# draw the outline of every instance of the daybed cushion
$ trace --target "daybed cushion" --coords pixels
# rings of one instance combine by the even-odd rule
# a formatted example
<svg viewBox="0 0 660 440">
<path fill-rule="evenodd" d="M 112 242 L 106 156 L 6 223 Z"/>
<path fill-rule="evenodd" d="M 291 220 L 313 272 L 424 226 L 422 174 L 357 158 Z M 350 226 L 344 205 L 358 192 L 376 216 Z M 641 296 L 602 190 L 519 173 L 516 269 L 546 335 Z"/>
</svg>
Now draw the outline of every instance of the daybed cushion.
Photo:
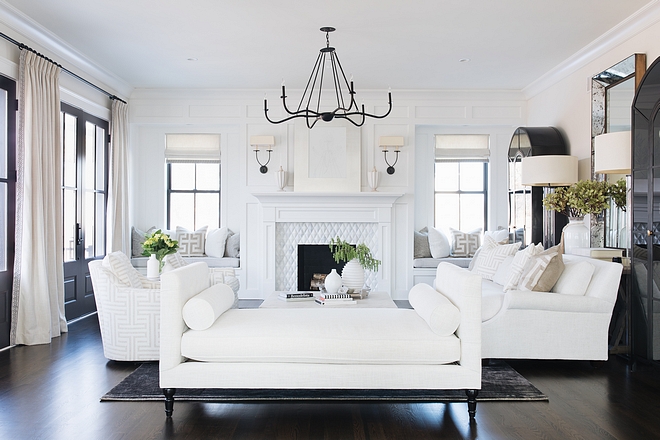
<svg viewBox="0 0 660 440">
<path fill-rule="evenodd" d="M 235 299 L 233 290 L 225 284 L 215 284 L 189 299 L 184 306 L 182 312 L 183 318 L 187 326 L 194 330 L 204 330 L 209 328 L 216 320 L 221 315 L 232 307 Z"/>
<path fill-rule="evenodd" d="M 413 260 L 413 268 L 436 268 L 442 262 L 448 262 L 463 268 L 468 268 L 472 259 L 468 257 L 460 258 L 462 257 L 449 257 L 445 258 L 441 258 L 437 259 L 433 258 L 418 258 Z"/>
<path fill-rule="evenodd" d="M 460 324 L 461 317 L 459 309 L 447 298 L 441 294 L 434 288 L 426 284 L 417 284 L 410 290 L 408 300 L 413 308 L 427 323 L 433 332 L 441 336 L 448 336 L 454 333 Z"/>
<path fill-rule="evenodd" d="M 337 309 L 320 308 L 316 309 L 231 309 L 222 314 L 209 329 L 201 331 L 189 330 L 182 335 L 181 354 L 190 359 L 207 362 L 320 363 L 345 364 L 425 364 L 429 365 L 451 363 L 460 360 L 460 341 L 455 335 L 441 336 L 433 333 L 425 321 L 413 309 L 377 309 L 359 308 L 349 309 L 345 306 Z"/>
</svg>

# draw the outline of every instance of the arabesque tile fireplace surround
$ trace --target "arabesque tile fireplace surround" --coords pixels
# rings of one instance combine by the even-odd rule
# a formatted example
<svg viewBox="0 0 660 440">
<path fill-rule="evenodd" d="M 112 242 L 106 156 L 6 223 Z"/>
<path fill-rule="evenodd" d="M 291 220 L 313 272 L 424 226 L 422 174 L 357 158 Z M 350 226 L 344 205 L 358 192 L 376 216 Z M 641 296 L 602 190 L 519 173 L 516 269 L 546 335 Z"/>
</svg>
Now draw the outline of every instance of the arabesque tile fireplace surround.
<svg viewBox="0 0 660 440">
<path fill-rule="evenodd" d="M 275 290 L 295 290 L 297 285 L 297 244 L 327 244 L 331 238 L 338 236 L 350 242 L 367 244 L 377 258 L 383 262 L 377 273 L 367 273 L 366 283 L 373 288 L 390 293 L 392 289 L 392 266 L 394 222 L 393 210 L 395 201 L 403 194 L 372 192 L 348 193 L 319 193 L 273 192 L 252 194 L 258 199 L 261 207 L 260 230 L 261 263 L 264 268 L 260 291 L 264 296 Z"/>
</svg>

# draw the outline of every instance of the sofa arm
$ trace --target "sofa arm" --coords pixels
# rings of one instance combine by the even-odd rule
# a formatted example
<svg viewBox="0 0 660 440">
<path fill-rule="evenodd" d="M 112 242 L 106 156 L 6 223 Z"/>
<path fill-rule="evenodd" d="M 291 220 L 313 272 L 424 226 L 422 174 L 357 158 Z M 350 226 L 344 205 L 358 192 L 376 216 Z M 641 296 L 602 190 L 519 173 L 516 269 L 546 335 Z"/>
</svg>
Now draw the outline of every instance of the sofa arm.
<svg viewBox="0 0 660 440">
<path fill-rule="evenodd" d="M 593 297 L 562 294 L 556 293 L 522 291 L 508 291 L 505 296 L 504 307 L 510 309 L 540 310 L 549 311 L 587 313 L 611 313 L 612 309 L 612 304 L 599 298 Z"/>
</svg>

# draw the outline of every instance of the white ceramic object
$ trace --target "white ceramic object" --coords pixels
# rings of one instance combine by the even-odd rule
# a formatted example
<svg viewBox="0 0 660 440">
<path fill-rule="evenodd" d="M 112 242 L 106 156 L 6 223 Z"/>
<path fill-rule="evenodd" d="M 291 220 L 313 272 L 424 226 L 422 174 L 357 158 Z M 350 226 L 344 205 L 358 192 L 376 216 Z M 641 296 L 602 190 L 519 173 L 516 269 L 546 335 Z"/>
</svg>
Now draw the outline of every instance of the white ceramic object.
<svg viewBox="0 0 660 440">
<path fill-rule="evenodd" d="M 147 278 L 153 279 L 157 279 L 159 277 L 160 269 L 160 264 L 157 258 L 156 259 L 156 254 L 151 254 L 147 262 Z"/>
<path fill-rule="evenodd" d="M 331 273 L 326 276 L 324 284 L 327 292 L 331 294 L 337 293 L 339 289 L 342 285 L 342 279 L 336 271 L 336 269 L 332 269 Z"/>
<path fill-rule="evenodd" d="M 284 189 L 286 185 L 286 171 L 283 170 L 282 166 L 280 166 L 279 170 L 277 170 L 276 174 L 277 178 L 277 182 L 279 190 L 280 191 L 284 191 Z"/>
<path fill-rule="evenodd" d="M 590 247 L 590 235 L 589 228 L 584 223 L 583 218 L 573 218 L 569 220 L 569 224 L 563 228 L 564 246 L 564 253 L 571 254 L 573 249 L 578 248 L 586 248 Z"/>
<path fill-rule="evenodd" d="M 361 290 L 364 284 L 365 276 L 364 270 L 357 259 L 353 259 L 347 262 L 342 271 L 342 279 L 343 283 L 348 289 L 352 289 L 357 291 Z"/>
<path fill-rule="evenodd" d="M 377 188 L 379 184 L 379 172 L 377 171 L 375 165 L 373 169 L 373 170 L 369 171 L 368 174 L 368 179 L 369 187 L 370 187 L 372 191 L 377 191 Z"/>
</svg>

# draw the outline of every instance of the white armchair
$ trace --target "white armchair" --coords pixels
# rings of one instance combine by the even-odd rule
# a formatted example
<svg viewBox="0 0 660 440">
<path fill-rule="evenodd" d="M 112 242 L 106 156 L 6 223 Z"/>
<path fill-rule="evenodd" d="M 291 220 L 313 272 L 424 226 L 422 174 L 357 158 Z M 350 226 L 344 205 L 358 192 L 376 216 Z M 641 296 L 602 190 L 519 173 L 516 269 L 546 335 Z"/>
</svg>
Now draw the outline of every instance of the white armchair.
<svg viewBox="0 0 660 440">
<path fill-rule="evenodd" d="M 105 358 L 120 361 L 143 361 L 158 360 L 160 341 L 160 283 L 146 278 L 133 268 L 128 257 L 121 252 L 115 252 L 108 255 L 102 260 L 90 261 L 89 266 L 94 292 Z"/>
</svg>

